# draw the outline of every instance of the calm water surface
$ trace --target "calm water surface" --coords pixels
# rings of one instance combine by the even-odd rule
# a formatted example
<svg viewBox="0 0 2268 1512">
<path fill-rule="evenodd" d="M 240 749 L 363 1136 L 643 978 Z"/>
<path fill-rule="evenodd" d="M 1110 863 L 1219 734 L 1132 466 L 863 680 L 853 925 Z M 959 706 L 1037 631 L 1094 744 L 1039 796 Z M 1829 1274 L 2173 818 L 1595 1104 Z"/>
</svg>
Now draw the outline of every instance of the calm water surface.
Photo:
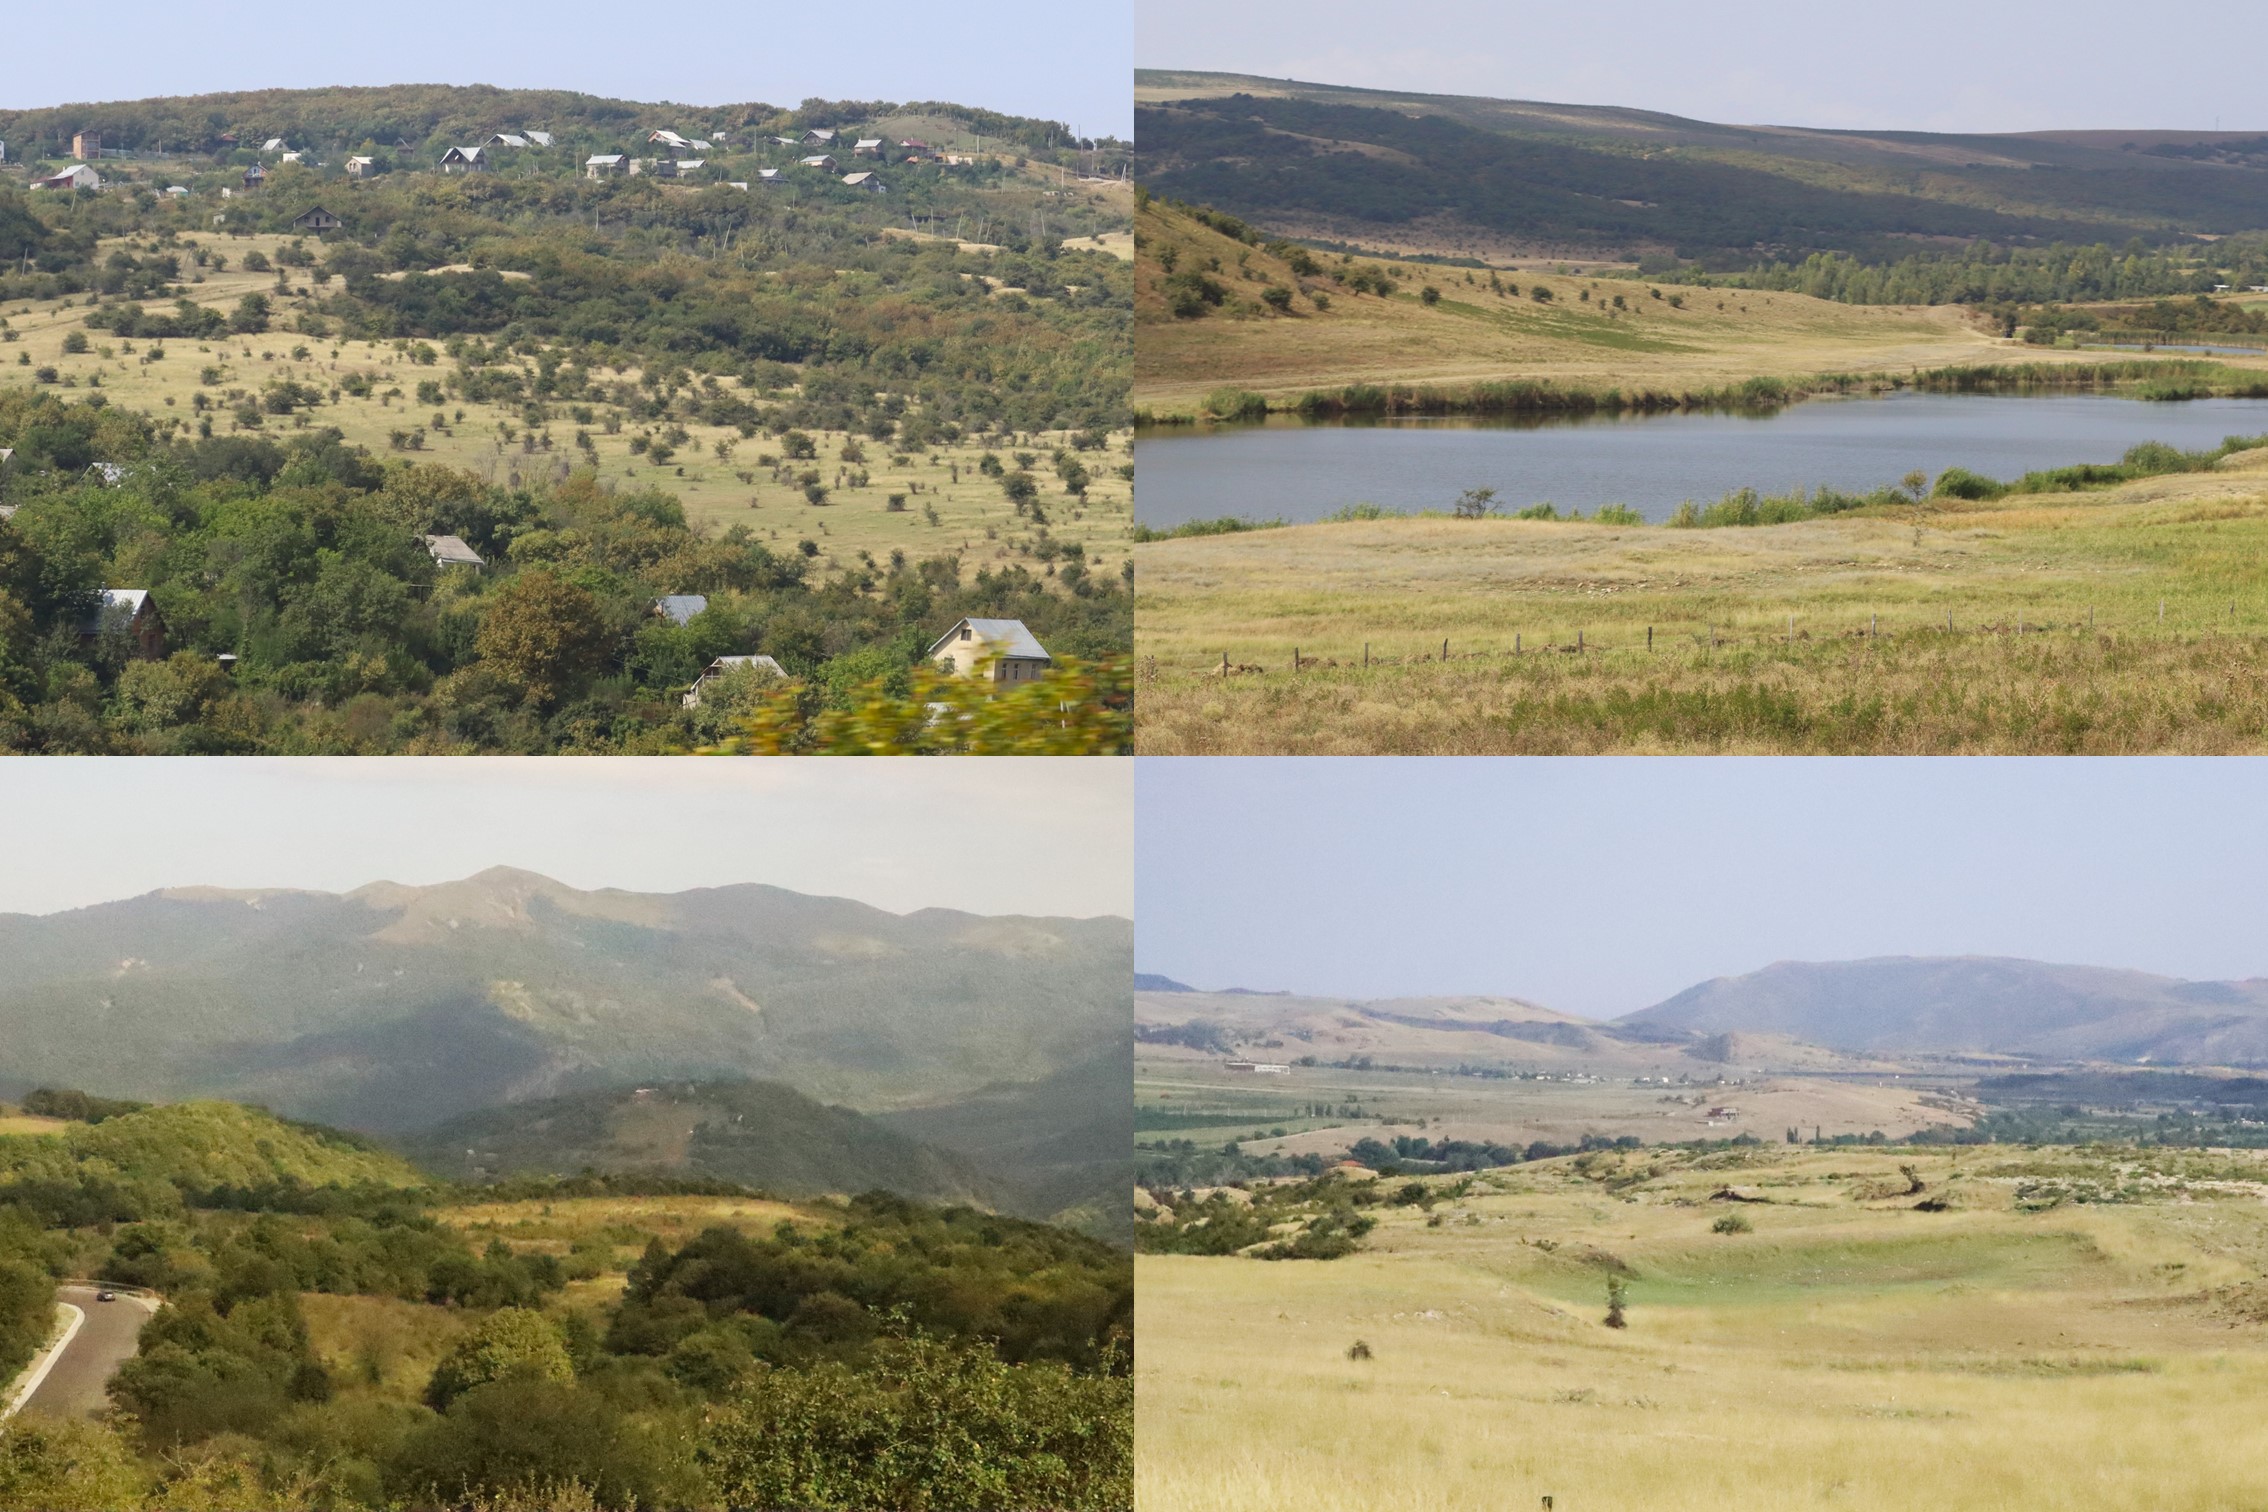
<svg viewBox="0 0 2268 1512">
<path fill-rule="evenodd" d="M 1955 466 L 1998 478 L 2081 462 L 2112 463 L 2137 442 L 2162 441 L 2187 450 L 2217 445 L 2225 436 L 2268 434 L 2268 400 L 2219 399 L 2166 403 L 2097 396 L 2019 397 L 1899 394 L 1884 398 L 1810 401 L 1764 416 L 1696 413 L 1515 425 L 1440 419 L 1321 425 L 1293 421 L 1144 436 L 1137 443 L 1137 517 L 1152 528 L 1223 516 L 1312 520 L 1359 501 L 1400 509 L 1447 508 L 1467 487 L 1493 487 L 1508 510 L 1544 502 L 1588 513 L 1607 503 L 1627 504 L 1652 521 L 1667 518 L 1685 499 L 1706 503 L 1745 486 L 1769 493 L 1826 485 L 1857 492 Z"/>
</svg>

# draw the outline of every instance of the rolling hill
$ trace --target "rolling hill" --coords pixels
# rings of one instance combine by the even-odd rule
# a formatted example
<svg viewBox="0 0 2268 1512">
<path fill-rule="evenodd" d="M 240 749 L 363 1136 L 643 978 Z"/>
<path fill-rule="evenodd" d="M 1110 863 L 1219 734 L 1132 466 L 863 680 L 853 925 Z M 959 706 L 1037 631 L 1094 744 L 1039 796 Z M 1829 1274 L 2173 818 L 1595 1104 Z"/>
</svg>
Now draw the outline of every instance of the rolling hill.
<svg viewBox="0 0 2268 1512">
<path fill-rule="evenodd" d="M 51 1183 L 83 1168 L 108 1178 L 166 1182 L 191 1193 L 222 1187 L 257 1188 L 273 1185 L 421 1187 L 428 1178 L 397 1156 L 355 1136 L 310 1125 L 289 1123 L 263 1110 L 217 1101 L 197 1101 L 134 1111 L 92 1124 L 68 1123 L 51 1133 L 0 1136 L 0 1189 L 16 1183 Z"/>
<path fill-rule="evenodd" d="M 181 889 L 49 916 L 1 915 L 0 1087 L 18 1092 L 40 1084 L 163 1101 L 222 1096 L 353 1129 L 400 1135 L 497 1105 L 660 1081 L 769 1080 L 866 1113 L 936 1107 L 1009 1086 L 1042 1084 L 1126 1040 L 1132 933 L 1127 920 L 987 917 L 937 908 L 900 916 L 854 902 L 750 885 L 660 895 L 582 890 L 502 867 L 440 886 L 372 885 L 347 894 Z"/>
<path fill-rule="evenodd" d="M 1782 962 L 1743 976 L 1714 979 L 1616 1022 L 1624 1027 L 1695 1034 L 1779 1034 L 1851 1053 L 1978 1053 L 2057 1060 L 2242 1065 L 2268 1064 L 2268 980 L 2193 982 L 2132 971 L 1987 957 L 1888 957 L 1837 963 Z"/>
<path fill-rule="evenodd" d="M 882 1189 L 921 1199 L 1001 1205 L 1011 1185 L 963 1157 L 921 1143 L 846 1108 L 822 1104 L 776 1082 L 705 1082 L 602 1090 L 503 1106 L 466 1115 L 415 1136 L 404 1147 L 426 1168 L 467 1182 L 523 1175 L 659 1172 L 718 1180 L 789 1196 Z"/>
<path fill-rule="evenodd" d="M 1148 188 L 1250 218 L 1283 235 L 1467 255 L 1636 259 L 1671 256 L 1730 266 L 1832 250 L 1878 258 L 1987 238 L 2006 245 L 2178 240 L 2268 227 L 2268 140 L 2255 133 L 2057 133 L 2015 136 L 1839 131 L 1716 124 L 1637 110 L 1375 91 L 1217 73 L 1137 71 L 1137 140 Z"/>
</svg>

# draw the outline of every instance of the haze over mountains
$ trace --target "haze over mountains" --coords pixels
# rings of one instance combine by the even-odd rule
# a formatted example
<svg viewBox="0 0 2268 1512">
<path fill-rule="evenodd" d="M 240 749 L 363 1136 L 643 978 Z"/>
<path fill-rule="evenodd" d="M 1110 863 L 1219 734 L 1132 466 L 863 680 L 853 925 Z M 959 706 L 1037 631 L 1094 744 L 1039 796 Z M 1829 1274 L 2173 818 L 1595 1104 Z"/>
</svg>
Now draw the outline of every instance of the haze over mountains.
<svg viewBox="0 0 2268 1512">
<path fill-rule="evenodd" d="M 1754 973 L 1702 982 L 1658 1004 L 1611 1021 L 1585 1020 L 1515 999 L 1443 998 L 1384 1001 L 1197 993 L 1178 986 L 1137 995 L 1138 1036 L 1145 1041 L 1220 1051 L 1275 1042 L 1288 1054 L 1471 1057 L 1535 1062 L 1577 1058 L 1608 1064 L 1658 1059 L 1665 1049 L 1700 1058 L 1851 1068 L 1901 1055 L 2005 1057 L 2039 1061 L 2251 1066 L 2268 1063 L 2268 978 L 2229 982 L 2186 981 L 2134 971 L 1990 957 L 1886 957 L 1848 962 L 1774 964 Z"/>
<path fill-rule="evenodd" d="M 591 1164 L 635 1166 L 636 1137 L 606 1147 L 621 1119 L 605 1109 L 640 1085 L 755 1081 L 781 1084 L 771 1092 L 711 1092 L 727 1123 L 711 1145 L 731 1146 L 730 1116 L 764 1104 L 764 1117 L 808 1124 L 835 1114 L 934 1119 L 938 1137 L 871 1126 L 852 1138 L 811 1142 L 844 1155 L 834 1171 L 805 1168 L 789 1185 L 856 1189 L 881 1168 L 921 1172 L 914 1195 L 986 1194 L 1026 1213 L 1044 1201 L 1065 1208 L 1125 1182 L 1098 1167 L 1094 1100 L 1060 1095 L 1128 1052 L 1132 925 L 1125 919 L 990 917 L 935 908 L 899 916 L 855 902 L 753 884 L 666 894 L 578 890 L 530 873 L 503 868 L 424 888 L 380 883 L 345 893 L 179 889 L 50 916 L 0 915 L 0 1095 L 46 1084 L 150 1101 L 225 1096 L 341 1127 L 397 1136 L 512 1105 L 567 1098 L 528 1116 L 578 1126 Z M 956 1153 L 953 1137 L 970 1143 L 970 1109 L 1009 1104 L 1019 1120 L 991 1161 Z M 514 1114 L 494 1114 L 477 1128 L 499 1150 L 535 1151 L 542 1145 Z M 1110 1161 L 1130 1159 L 1132 1115 L 1121 1099 L 1101 1108 L 1120 1117 Z"/>
<path fill-rule="evenodd" d="M 1220 73 L 1137 70 L 1137 138 L 1146 184 L 1163 195 L 1217 206 L 1282 234 L 1392 246 L 1423 240 L 1503 255 L 1630 257 L 1664 253 L 1715 262 L 1836 250 L 1872 256 L 1987 239 L 2006 245 L 2170 240 L 2268 227 L 2268 137 L 2255 132 L 2078 131 L 2015 135 L 1823 130 L 1710 123 L 1641 110 L 1356 89 Z"/>
</svg>

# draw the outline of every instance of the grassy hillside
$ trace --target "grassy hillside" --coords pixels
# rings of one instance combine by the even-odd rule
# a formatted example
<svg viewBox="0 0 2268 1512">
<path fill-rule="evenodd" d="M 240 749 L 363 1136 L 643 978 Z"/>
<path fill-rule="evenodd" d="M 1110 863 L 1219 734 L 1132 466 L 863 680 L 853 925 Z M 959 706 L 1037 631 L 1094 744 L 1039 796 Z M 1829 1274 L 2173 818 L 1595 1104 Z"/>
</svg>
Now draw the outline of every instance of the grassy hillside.
<svg viewBox="0 0 2268 1512">
<path fill-rule="evenodd" d="M 144 1109 L 91 1124 L 65 1123 L 41 1134 L 0 1133 L 0 1192 L 11 1184 L 76 1180 L 86 1176 L 166 1184 L 193 1194 L 223 1188 L 306 1187 L 419 1187 L 431 1180 L 404 1161 L 365 1139 L 319 1126 L 286 1122 L 267 1112 L 227 1102 L 201 1101 Z"/>
<path fill-rule="evenodd" d="M 901 1135 L 848 1109 L 824 1105 L 780 1084 L 710 1082 L 600 1091 L 482 1110 L 421 1133 L 408 1146 L 421 1165 L 459 1180 L 482 1181 L 525 1175 L 570 1175 L 583 1171 L 672 1173 L 796 1196 L 882 1189 L 925 1200 L 999 1203 L 1002 1181 L 964 1159 Z"/>
<path fill-rule="evenodd" d="M 1929 243 L 2120 243 L 2135 235 L 2172 243 L 2185 233 L 2257 231 L 2268 225 L 2258 193 L 2268 166 L 2258 137 L 2205 133 L 2188 142 L 2098 144 L 2081 136 L 2023 137 L 1724 126 L 1639 111 L 1359 90 L 1220 75 L 1137 75 L 1137 130 L 1149 187 L 1305 235 L 1495 255 L 1634 258 L 1651 253 L 1738 267 L 1832 250 L 1892 261 Z"/>
<path fill-rule="evenodd" d="M 1223 215 L 1151 197 L 1137 211 L 1135 403 L 1159 418 L 1235 409 L 1241 390 L 1257 394 L 1274 410 L 1293 410 L 1306 394 L 1360 384 L 1410 383 L 1453 388 L 1512 376 L 1573 390 L 1704 394 L 1756 378 L 1892 371 L 1974 361 L 2007 344 L 1982 324 L 1951 308 L 1856 308 L 1795 293 L 1691 289 L 1548 271 L 1441 268 L 1310 251 Z"/>
<path fill-rule="evenodd" d="M 1351 1259 L 1270 1265 L 1233 1257 L 1145 1256 L 1136 1263 L 1144 1307 L 1137 1478 L 1142 1505 L 1162 1509 L 1289 1503 L 1318 1508 L 1564 1506 L 1681 1512 L 1821 1502 L 1871 1511 L 2242 1503 L 2245 1457 L 2268 1449 L 2242 1383 L 2268 1381 L 2262 1288 L 2268 1233 L 2258 1198 L 2268 1171 L 2256 1154 L 1989 1148 L 1952 1155 L 1925 1150 L 1597 1154 L 1418 1184 L 1419 1201 L 1381 1184 L 1360 1211 L 1379 1222 Z M 1627 1289 L 1626 1329 L 1603 1327 L 1610 1277 Z"/>
<path fill-rule="evenodd" d="M 1130 638 L 1127 185 L 1074 174 L 1060 128 L 951 107 L 856 104 L 704 112 L 493 92 L 410 90 L 73 108 L 81 124 L 113 113 L 126 156 L 101 158 L 101 193 L 25 195 L 0 176 L 0 224 L 23 231 L 0 290 L 0 447 L 11 448 L 0 546 L 0 747 L 48 752 L 689 750 L 749 736 L 761 694 L 734 687 L 689 713 L 681 695 L 716 655 L 768 654 L 790 674 L 764 710 L 765 748 L 832 749 L 823 722 L 883 704 L 919 729 L 921 654 L 961 614 L 1025 619 L 1058 657 L 1105 666 L 1101 690 L 1067 667 L 1061 693 L 1123 733 L 1118 674 Z M 148 588 L 176 657 L 157 667 L 53 637 L 106 587 Z M 411 138 L 478 119 L 515 132 L 556 106 L 554 146 L 504 150 L 491 172 L 446 176 Z M 808 117 L 886 141 L 881 194 L 850 186 L 775 142 Z M 655 155 L 645 136 L 661 118 L 717 134 L 702 168 L 591 181 L 580 174 L 585 150 Z M 420 536 L 459 535 L 487 562 L 480 572 L 437 572 Z M 698 625 L 655 624 L 656 597 L 707 596 Z M 257 150 L 269 133 L 301 135 L 302 163 Z M 341 223 L 316 237 L 294 223 L 319 207 Z M 280 532 L 276 550 L 241 551 L 247 530 Z M 347 153 L 373 158 L 371 176 L 347 177 Z M 46 115 L 0 129 L 51 133 Z"/>
<path fill-rule="evenodd" d="M 2268 453 L 2249 450 L 2202 470 L 2094 489 L 1967 501 L 1942 496 L 1757 528 L 1692 529 L 1501 520 L 1387 519 L 1162 541 L 1142 547 L 1142 751 L 1161 754 L 1279 752 L 2232 752 L 2261 750 L 2268 585 L 2257 566 L 2268 546 Z"/>
</svg>

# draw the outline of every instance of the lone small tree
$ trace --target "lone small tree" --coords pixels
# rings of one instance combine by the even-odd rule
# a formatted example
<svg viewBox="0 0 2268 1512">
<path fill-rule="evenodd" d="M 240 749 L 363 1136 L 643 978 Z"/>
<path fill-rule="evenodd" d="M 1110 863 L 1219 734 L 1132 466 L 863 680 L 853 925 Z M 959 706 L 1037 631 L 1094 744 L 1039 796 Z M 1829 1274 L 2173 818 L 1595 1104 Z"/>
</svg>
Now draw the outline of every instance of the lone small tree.
<svg viewBox="0 0 2268 1512">
<path fill-rule="evenodd" d="M 1477 519 L 1484 518 L 1495 510 L 1497 494 L 1493 488 L 1477 487 L 1463 491 L 1453 506 L 1455 517 L 1461 519 Z"/>
<path fill-rule="evenodd" d="M 1351 1361 L 1368 1361 L 1373 1358 L 1370 1346 L 1364 1341 L 1358 1338 L 1347 1350 L 1347 1358 Z"/>
<path fill-rule="evenodd" d="M 1607 1298 L 1608 1308 L 1604 1321 L 1606 1327 L 1623 1330 L 1627 1325 L 1626 1315 L 1627 1293 L 1626 1284 L 1620 1276 L 1610 1275 L 1607 1281 Z"/>
</svg>

